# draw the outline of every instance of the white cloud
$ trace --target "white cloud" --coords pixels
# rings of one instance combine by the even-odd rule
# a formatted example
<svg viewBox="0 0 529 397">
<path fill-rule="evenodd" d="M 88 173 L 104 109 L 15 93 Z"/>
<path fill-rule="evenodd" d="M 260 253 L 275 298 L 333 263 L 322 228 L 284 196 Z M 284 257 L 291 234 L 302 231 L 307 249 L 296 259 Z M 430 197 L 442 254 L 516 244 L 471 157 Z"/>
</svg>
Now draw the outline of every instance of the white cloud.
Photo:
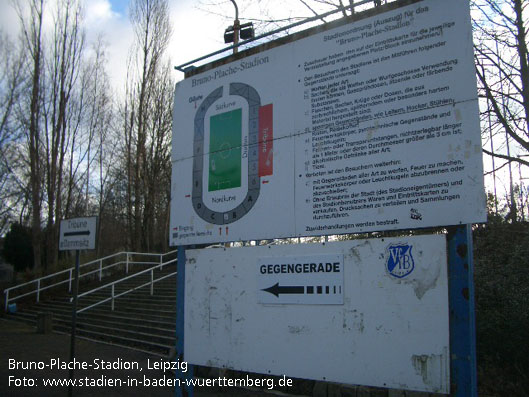
<svg viewBox="0 0 529 397">
<path fill-rule="evenodd" d="M 228 26 L 222 18 L 215 15 L 209 14 L 196 8 L 197 0 L 170 1 L 170 19 L 173 25 L 173 35 L 171 43 L 168 50 L 168 55 L 173 66 L 177 66 L 219 49 L 226 45 L 222 41 L 224 30 Z M 183 74 L 175 71 L 178 80 L 183 79 Z"/>
<path fill-rule="evenodd" d="M 92 27 L 105 24 L 121 17 L 119 14 L 114 12 L 110 3 L 108 0 L 93 0 L 85 2 L 85 23 L 87 27 Z"/>
<path fill-rule="evenodd" d="M 14 9 L 9 5 L 8 1 L 0 1 L 0 29 L 6 33 L 13 37 L 18 33 L 18 29 L 19 23 L 18 17 Z"/>
<path fill-rule="evenodd" d="M 132 43 L 132 31 L 129 21 L 120 14 L 112 10 L 112 6 L 109 0 L 92 0 L 84 2 L 84 27 L 86 31 L 87 39 L 89 45 L 97 40 L 98 36 L 102 36 L 106 46 L 107 69 L 112 87 L 114 92 L 122 92 L 125 85 L 126 73 L 126 67 L 129 50 Z"/>
</svg>

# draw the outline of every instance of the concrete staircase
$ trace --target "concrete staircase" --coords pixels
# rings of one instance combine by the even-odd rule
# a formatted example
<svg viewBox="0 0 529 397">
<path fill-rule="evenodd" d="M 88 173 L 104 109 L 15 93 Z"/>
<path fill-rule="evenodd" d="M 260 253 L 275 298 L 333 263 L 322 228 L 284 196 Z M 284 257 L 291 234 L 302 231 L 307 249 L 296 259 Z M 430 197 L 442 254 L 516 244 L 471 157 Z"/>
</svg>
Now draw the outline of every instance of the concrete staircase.
<svg viewBox="0 0 529 397">
<path fill-rule="evenodd" d="M 129 293 L 114 300 L 115 308 L 112 312 L 110 301 L 84 311 L 77 316 L 77 336 L 122 346 L 138 349 L 161 355 L 167 355 L 176 342 L 176 274 L 154 284 L 152 297 L 150 293 L 150 285 Z M 53 331 L 63 333 L 71 333 L 72 306 L 70 293 L 43 300 L 39 303 L 18 303 L 16 314 L 6 314 L 6 318 L 36 325 L 39 313 L 50 312 L 53 317 Z M 148 272 L 119 283 L 115 285 L 115 295 L 150 281 L 152 276 Z M 78 310 L 111 296 L 110 286 L 88 295 L 80 298 L 78 304 Z M 154 271 L 154 277 L 158 278 L 176 271 L 176 263 L 171 263 L 162 269 Z M 94 284 L 87 286 L 80 286 L 80 293 L 92 289 Z"/>
</svg>

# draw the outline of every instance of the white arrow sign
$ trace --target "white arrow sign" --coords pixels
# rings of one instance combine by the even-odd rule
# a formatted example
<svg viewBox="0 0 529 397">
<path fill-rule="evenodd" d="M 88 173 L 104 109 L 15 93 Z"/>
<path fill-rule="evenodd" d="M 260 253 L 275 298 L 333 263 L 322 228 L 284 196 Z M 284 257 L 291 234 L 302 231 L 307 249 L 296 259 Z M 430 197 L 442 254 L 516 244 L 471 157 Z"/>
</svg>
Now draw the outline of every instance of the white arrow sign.
<svg viewBox="0 0 529 397">
<path fill-rule="evenodd" d="M 75 218 L 62 220 L 60 226 L 59 251 L 73 250 L 88 250 L 95 249 L 97 217 L 86 217 L 82 218 Z"/>
</svg>

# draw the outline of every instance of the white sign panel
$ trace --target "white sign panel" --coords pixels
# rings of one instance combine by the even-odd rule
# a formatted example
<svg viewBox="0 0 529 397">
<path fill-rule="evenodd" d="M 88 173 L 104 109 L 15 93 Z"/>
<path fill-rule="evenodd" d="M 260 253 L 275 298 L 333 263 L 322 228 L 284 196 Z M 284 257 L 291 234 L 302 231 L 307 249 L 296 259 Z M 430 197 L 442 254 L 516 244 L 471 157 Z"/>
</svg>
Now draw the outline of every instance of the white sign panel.
<svg viewBox="0 0 529 397">
<path fill-rule="evenodd" d="M 273 48 L 192 76 L 177 84 L 175 95 L 171 223 L 170 240 L 172 245 L 425 227 L 486 221 L 479 119 L 469 8 L 469 2 L 457 0 L 424 0 Z"/>
<path fill-rule="evenodd" d="M 274 257 L 259 258 L 256 269 L 258 293 L 258 302 L 265 304 L 343 304 L 343 255 L 326 255 Z"/>
<path fill-rule="evenodd" d="M 441 393 L 449 393 L 450 378 L 448 289 L 445 236 L 434 235 L 384 239 L 356 240 L 335 243 L 282 245 L 219 249 L 187 250 L 185 296 L 185 357 L 190 363 L 253 372 L 343 383 Z M 294 302 L 277 304 L 272 298 L 269 304 L 262 302 L 265 285 L 256 274 L 264 266 L 303 262 L 309 258 L 314 262 L 343 261 L 343 303 L 332 305 Z"/>
<path fill-rule="evenodd" d="M 59 251 L 73 250 L 90 250 L 95 249 L 97 220 L 97 217 L 84 217 L 82 218 L 76 218 L 61 220 L 60 224 Z"/>
</svg>

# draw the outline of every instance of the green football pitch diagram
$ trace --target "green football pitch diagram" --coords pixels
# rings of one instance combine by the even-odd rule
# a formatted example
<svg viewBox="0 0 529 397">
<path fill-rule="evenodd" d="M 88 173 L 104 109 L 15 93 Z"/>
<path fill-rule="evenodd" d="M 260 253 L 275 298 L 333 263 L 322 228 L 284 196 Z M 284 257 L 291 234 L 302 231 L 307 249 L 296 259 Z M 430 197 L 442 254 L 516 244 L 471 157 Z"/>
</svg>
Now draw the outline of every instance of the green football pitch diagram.
<svg viewBox="0 0 529 397">
<path fill-rule="evenodd" d="M 194 122 L 192 205 L 195 211 L 206 222 L 221 225 L 229 224 L 238 220 L 248 213 L 255 204 L 259 196 L 262 176 L 272 174 L 272 104 L 261 106 L 261 100 L 257 91 L 249 85 L 242 83 L 230 83 L 228 96 L 240 96 L 248 103 L 248 120 L 243 120 L 243 108 L 238 108 L 209 116 L 209 129 L 206 128 L 206 114 L 215 102 L 226 95 L 222 86 L 211 92 L 202 102 L 196 112 Z M 205 188 L 208 193 L 223 192 L 242 187 L 248 187 L 244 199 L 232 208 L 224 211 L 215 211 L 205 203 Z M 243 146 L 243 124 L 248 123 L 248 130 L 247 148 Z M 247 182 L 242 180 L 246 167 L 242 162 L 247 160 Z M 209 146 L 205 148 L 205 136 L 209 136 Z M 263 140 L 267 140 L 264 153 L 261 146 Z M 203 184 L 203 179 L 207 177 L 207 185 Z M 207 163 L 203 160 L 207 153 Z M 242 155 L 243 149 L 248 152 Z M 264 138 L 259 134 L 265 134 Z"/>
<path fill-rule="evenodd" d="M 241 187 L 241 156 L 242 152 L 241 148 L 242 142 L 242 108 L 215 115 L 210 117 L 209 167 L 208 190 L 215 191 L 233 188 Z"/>
</svg>

